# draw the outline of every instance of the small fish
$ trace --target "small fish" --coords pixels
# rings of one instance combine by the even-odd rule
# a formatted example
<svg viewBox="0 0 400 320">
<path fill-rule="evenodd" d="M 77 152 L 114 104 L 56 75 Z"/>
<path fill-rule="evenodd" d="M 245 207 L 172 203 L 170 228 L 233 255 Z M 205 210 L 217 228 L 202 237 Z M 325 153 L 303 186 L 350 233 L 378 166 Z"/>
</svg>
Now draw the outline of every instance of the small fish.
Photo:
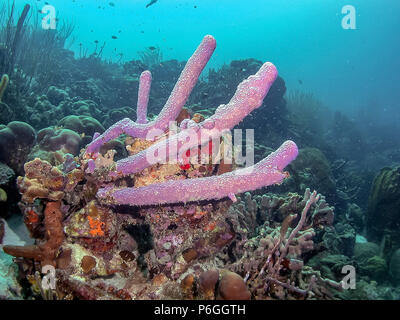
<svg viewBox="0 0 400 320">
<path fill-rule="evenodd" d="M 112 2 L 111 2 L 108 4 L 112 7 L 115 7 L 115 4 Z"/>
<path fill-rule="evenodd" d="M 148 49 L 152 51 L 156 50 L 157 48 L 153 46 L 149 46 Z"/>
<path fill-rule="evenodd" d="M 112 39 L 118 39 L 118 37 L 114 35 L 113 34 Z"/>
<path fill-rule="evenodd" d="M 302 85 L 303 83 L 303 81 L 299 79 L 298 80 L 299 84 Z"/>
<path fill-rule="evenodd" d="M 100 42 L 97 40 L 93 41 L 97 44 Z"/>
<path fill-rule="evenodd" d="M 147 4 L 146 7 L 147 8 L 157 2 L 159 0 L 151 0 L 150 3 Z"/>
</svg>

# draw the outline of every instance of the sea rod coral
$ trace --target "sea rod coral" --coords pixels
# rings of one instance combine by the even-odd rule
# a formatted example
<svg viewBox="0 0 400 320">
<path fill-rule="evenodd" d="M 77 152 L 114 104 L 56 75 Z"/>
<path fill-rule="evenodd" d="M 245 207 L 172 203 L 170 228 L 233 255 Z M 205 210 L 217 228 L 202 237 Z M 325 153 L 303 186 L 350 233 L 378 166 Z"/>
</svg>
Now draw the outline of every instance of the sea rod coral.
<svg viewBox="0 0 400 320">
<path fill-rule="evenodd" d="M 2 99 L 2 98 L 7 87 L 9 82 L 9 78 L 7 74 L 5 74 L 1 77 L 0 86 L 0 103 Z"/>
</svg>

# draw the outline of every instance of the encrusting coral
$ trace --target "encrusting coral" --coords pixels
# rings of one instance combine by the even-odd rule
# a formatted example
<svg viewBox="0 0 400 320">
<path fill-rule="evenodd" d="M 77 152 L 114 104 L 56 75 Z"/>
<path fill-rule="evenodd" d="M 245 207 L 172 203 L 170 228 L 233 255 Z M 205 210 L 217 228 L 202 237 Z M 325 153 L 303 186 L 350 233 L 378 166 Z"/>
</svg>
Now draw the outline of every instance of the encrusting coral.
<svg viewBox="0 0 400 320">
<path fill-rule="evenodd" d="M 35 266 L 29 259 L 45 264 L 57 266 L 57 298 L 104 299 L 241 299 L 282 298 L 285 294 L 299 298 L 330 297 L 326 294 L 317 294 L 327 282 L 317 272 L 303 265 L 302 255 L 313 248 L 314 226 L 322 228 L 332 220 L 332 210 L 321 196 L 308 190 L 303 197 L 291 195 L 286 198 L 267 195 L 262 198 L 262 206 L 271 210 L 281 208 L 279 219 L 269 214 L 262 215 L 263 233 L 257 235 L 258 213 L 255 209 L 260 203 L 253 203 L 250 194 L 236 198 L 236 194 L 283 182 L 289 175 L 282 170 L 297 156 L 298 151 L 295 142 L 287 141 L 274 152 L 253 166 L 239 169 L 237 163 L 212 163 L 212 157 L 232 148 L 222 132 L 231 129 L 261 104 L 277 75 L 276 67 L 266 62 L 257 73 L 241 83 L 230 102 L 217 108 L 215 114 L 206 119 L 200 114 L 192 115 L 183 107 L 200 74 L 215 48 L 215 38 L 206 36 L 186 65 L 165 106 L 155 120 L 148 122 L 146 112 L 152 75 L 146 70 L 140 78 L 137 117 L 136 123 L 127 118 L 112 126 L 102 134 L 94 133 L 92 142 L 78 154 L 66 154 L 64 163 L 57 165 L 38 159 L 25 163 L 25 177 L 18 177 L 18 184 L 22 197 L 20 204 L 26 225 L 38 244 L 27 247 L 5 246 L 4 251 L 14 256 L 23 257 L 31 277 L 36 277 Z M 147 156 L 154 151 L 169 151 L 173 141 L 177 141 L 178 158 L 174 161 L 169 153 L 165 163 L 158 156 L 152 163 Z M 114 160 L 115 151 L 111 148 L 123 142 L 130 156 L 118 161 Z M 178 118 L 180 123 L 175 132 L 167 125 Z M 178 139 L 191 136 L 190 143 L 184 143 Z M 195 162 L 201 157 L 208 159 L 207 163 Z M 148 132 L 157 132 L 149 139 Z M 120 143 L 112 143 L 117 137 Z M 297 220 L 295 214 L 302 211 Z"/>
<path fill-rule="evenodd" d="M 57 201 L 62 199 L 64 192 L 64 178 L 61 171 L 56 167 L 51 166 L 48 162 L 37 159 L 26 163 L 24 167 L 25 171 L 25 177 L 18 176 L 17 183 L 22 194 L 22 200 L 28 203 L 33 203 L 36 198 L 48 199 L 52 201 Z"/>
<path fill-rule="evenodd" d="M 237 257 L 237 261 L 230 265 L 230 269 L 244 276 L 256 299 L 263 299 L 267 295 L 277 298 L 290 298 L 294 296 L 306 298 L 317 296 L 322 299 L 333 296 L 328 289 L 339 290 L 341 284 L 323 279 L 318 271 L 313 270 L 305 265 L 302 257 L 306 254 L 318 249 L 320 245 L 313 242 L 316 234 L 333 224 L 333 208 L 328 205 L 323 196 L 306 189 L 304 197 L 290 193 L 286 196 L 266 195 L 253 197 L 247 192 L 241 201 L 230 208 L 228 215 L 238 233 L 240 233 L 242 241 L 232 248 L 231 256 Z M 266 220 L 262 225 L 257 227 L 259 232 L 255 232 L 256 220 Z M 284 287 L 288 292 L 281 291 Z"/>
</svg>

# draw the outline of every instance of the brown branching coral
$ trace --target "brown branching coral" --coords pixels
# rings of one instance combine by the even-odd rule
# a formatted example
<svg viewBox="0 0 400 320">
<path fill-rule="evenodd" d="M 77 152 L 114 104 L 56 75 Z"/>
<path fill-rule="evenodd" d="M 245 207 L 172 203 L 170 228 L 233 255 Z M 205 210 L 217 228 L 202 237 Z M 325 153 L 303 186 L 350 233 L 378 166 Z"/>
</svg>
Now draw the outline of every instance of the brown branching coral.
<svg viewBox="0 0 400 320">
<path fill-rule="evenodd" d="M 96 190 L 105 178 L 102 170 L 114 164 L 113 151 L 94 159 L 82 154 L 74 159 L 71 171 L 60 170 L 44 161 L 37 159 L 26 164 L 26 176 L 18 181 L 23 198 L 21 205 L 27 212 L 33 208 L 37 212 L 39 228 L 34 238 L 41 239 L 44 233 L 40 231 L 42 216 L 41 203 L 47 204 L 44 216 L 47 242 L 29 247 L 5 247 L 6 253 L 35 260 L 43 264 L 57 265 L 58 289 L 67 297 L 86 299 L 163 299 L 233 299 L 308 298 L 315 294 L 322 298 L 331 298 L 326 288 L 331 284 L 317 272 L 304 265 L 303 254 L 313 249 L 314 228 L 331 221 L 333 208 L 328 206 L 324 199 L 308 190 L 303 197 L 297 194 L 282 196 L 270 194 L 259 196 L 248 194 L 238 197 L 240 203 L 234 205 L 228 200 L 180 205 L 144 207 L 126 212 L 127 208 L 104 206 L 95 199 Z M 134 181 L 122 180 L 123 184 L 135 183 L 151 184 L 154 179 L 185 179 L 193 174 L 206 176 L 211 174 L 193 166 L 185 171 L 176 164 L 156 166 L 145 174 L 136 175 Z M 64 219 L 59 214 L 56 241 L 50 241 L 48 225 L 56 225 L 48 220 L 50 207 L 57 203 Z M 43 198 L 26 186 L 33 181 L 43 189 Z M 126 144 L 133 149 L 140 149 L 142 142 L 127 139 Z M 260 214 L 265 215 L 261 233 L 257 235 Z M 62 192 L 56 202 L 48 201 L 56 192 Z M 90 162 L 97 162 L 95 172 L 90 169 Z"/>
<path fill-rule="evenodd" d="M 320 196 L 315 191 L 312 193 L 309 192 L 305 194 L 306 203 L 302 211 L 300 219 L 296 227 L 292 230 L 287 238 L 285 238 L 287 231 L 286 229 L 281 230 L 280 235 L 276 242 L 258 276 L 262 276 L 268 267 L 268 274 L 277 275 L 282 267 L 282 260 L 288 255 L 293 254 L 297 255 L 301 254 L 302 250 L 309 250 L 313 244 L 311 239 L 314 235 L 314 231 L 306 232 L 298 237 L 297 238 L 297 245 L 300 246 L 300 250 L 293 245 L 295 238 L 302 228 L 306 220 L 306 216 L 312 204 L 318 202 Z M 296 216 L 291 216 L 289 221 L 292 221 Z M 274 255 L 275 257 L 275 263 L 271 263 Z M 282 227 L 287 228 L 288 224 L 283 224 Z M 279 249 L 279 255 L 277 252 Z"/>
<path fill-rule="evenodd" d="M 44 223 L 46 231 L 46 242 L 37 245 L 27 246 L 15 246 L 7 245 L 3 247 L 4 252 L 15 257 L 21 257 L 29 259 L 33 259 L 41 262 L 42 266 L 49 265 L 56 266 L 56 258 L 58 250 L 64 239 L 64 235 L 62 222 L 61 203 L 59 202 L 48 202 L 44 212 Z"/>
<path fill-rule="evenodd" d="M 281 214 L 285 212 L 286 216 L 280 224 L 275 227 L 270 219 L 262 228 L 259 235 L 244 242 L 242 257 L 232 265 L 232 269 L 245 275 L 246 282 L 255 298 L 260 299 L 267 297 L 280 298 L 310 298 L 320 294 L 319 298 L 331 298 L 328 289 L 322 287 L 333 287 L 337 289 L 340 285 L 334 282 L 326 282 L 317 272 L 305 274 L 308 267 L 304 266 L 303 256 L 314 249 L 314 242 L 315 230 L 331 224 L 333 219 L 333 208 L 328 206 L 323 197 L 315 192 L 311 193 L 307 188 L 303 198 L 296 194 L 292 194 L 286 199 L 278 197 L 274 199 L 262 196 L 262 201 L 250 200 L 248 195 L 247 203 L 252 203 L 252 207 L 264 208 L 269 216 L 277 212 L 276 218 L 280 218 Z M 294 214 L 301 210 L 301 215 Z"/>
<path fill-rule="evenodd" d="M 35 211 L 36 240 L 43 239 L 42 222 L 44 216 L 47 241 L 39 240 L 39 245 L 27 247 L 6 247 L 5 251 L 12 255 L 33 259 L 42 264 L 57 265 L 57 291 L 63 299 L 71 297 L 85 299 L 258 299 L 285 298 L 303 299 L 315 296 L 323 299 L 332 297 L 326 287 L 332 287 L 331 283 L 305 264 L 303 253 L 310 254 L 314 246 L 313 235 L 333 218 L 333 208 L 328 206 L 322 196 L 307 191 L 303 197 L 297 194 L 280 195 L 268 194 L 260 196 L 249 194 L 238 196 L 239 203 L 232 205 L 232 201 L 227 200 L 158 206 L 131 208 L 105 206 L 95 199 L 96 190 L 106 178 L 104 172 L 114 164 L 114 151 L 110 150 L 94 159 L 83 153 L 72 159 L 70 171 L 63 165 L 62 171 L 44 161 L 37 159 L 26 164 L 26 176 L 18 180 L 23 199 L 21 205 L 25 213 Z M 121 185 L 138 184 L 150 185 L 157 179 L 186 179 L 192 175 L 205 176 L 212 174 L 207 170 L 201 172 L 200 167 L 192 166 L 188 169 L 183 169 L 177 164 L 167 164 L 154 167 L 129 179 L 121 180 Z M 49 211 L 52 205 L 57 205 L 61 211 L 56 221 L 49 221 Z M 140 149 L 143 144 L 141 140 L 126 139 L 126 145 L 134 150 Z M 43 189 L 42 197 L 26 186 L 33 181 Z M 56 235 L 49 233 L 49 227 L 58 224 Z M 56 202 L 48 201 L 56 192 L 61 192 Z M 41 205 L 48 203 L 43 216 Z M 96 163 L 96 170 L 91 170 L 90 163 Z"/>
</svg>

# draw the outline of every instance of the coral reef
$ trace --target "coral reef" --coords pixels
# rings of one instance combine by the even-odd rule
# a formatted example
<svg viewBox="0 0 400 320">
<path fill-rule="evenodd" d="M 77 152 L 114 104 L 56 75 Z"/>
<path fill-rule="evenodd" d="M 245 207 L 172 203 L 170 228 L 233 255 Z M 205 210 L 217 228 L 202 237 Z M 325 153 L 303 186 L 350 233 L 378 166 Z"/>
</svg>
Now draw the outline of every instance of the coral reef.
<svg viewBox="0 0 400 320">
<path fill-rule="evenodd" d="M 82 299 L 157 299 L 161 298 L 188 299 L 243 299 L 269 297 L 278 298 L 277 294 L 259 294 L 250 280 L 245 283 L 240 275 L 245 276 L 241 267 L 253 262 L 253 254 L 245 258 L 242 249 L 246 234 L 256 230 L 256 221 L 246 232 L 236 213 L 238 209 L 230 209 L 232 202 L 228 200 L 180 205 L 147 207 L 127 210 L 123 207 L 109 207 L 101 205 L 95 198 L 99 178 L 103 179 L 98 169 L 113 163 L 112 157 L 98 156 L 95 172 L 88 171 L 90 161 L 83 152 L 70 172 L 63 172 L 38 159 L 26 164 L 27 176 L 19 179 L 40 181 L 41 186 L 48 186 L 53 181 L 63 181 L 62 201 L 49 202 L 49 195 L 38 202 L 32 199 L 36 196 L 27 197 L 29 189 L 20 189 L 23 196 L 21 206 L 25 214 L 25 224 L 40 244 L 26 247 L 5 246 L 4 250 L 10 254 L 57 266 L 57 291 L 53 294 L 60 299 L 74 297 Z M 310 250 L 312 246 L 312 229 L 299 230 L 311 224 L 315 227 L 331 223 L 332 210 L 323 200 L 308 191 L 303 199 L 295 194 L 288 198 L 280 198 L 272 195 L 258 196 L 263 205 L 266 224 L 274 217 L 277 222 L 268 229 L 279 236 L 281 223 L 287 231 L 280 250 L 283 259 L 288 254 L 293 262 L 301 266 L 299 255 Z M 325 280 L 317 271 L 306 270 L 305 275 L 300 276 L 302 289 L 314 281 L 302 278 L 319 279 L 310 292 L 316 291 Z M 159 175 L 146 172 L 137 176 L 140 183 L 153 183 L 152 178 Z M 181 172 L 194 170 L 183 170 L 176 165 L 171 165 L 165 177 L 170 179 Z M 304 207 L 302 218 L 292 230 L 288 219 L 295 221 L 293 213 Z M 239 260 L 232 265 L 226 251 L 230 247 Z M 275 280 L 268 280 L 271 286 L 286 286 L 281 277 Z M 63 179 L 50 179 L 53 171 L 58 178 L 62 174 Z M 266 260 L 265 255 L 260 261 L 260 269 Z M 235 206 L 240 207 L 242 197 L 238 197 L 238 202 Z M 287 262 L 286 257 L 279 265 L 285 266 Z M 252 276 L 259 272 L 254 268 Z M 300 297 L 312 297 L 311 293 Z M 321 293 L 318 297 L 329 297 Z M 202 174 L 210 174 L 206 169 Z M 250 194 L 246 194 L 248 204 Z M 233 250 L 232 244 L 239 247 Z M 30 277 L 37 277 L 34 272 Z M 50 190 L 44 190 L 50 195 Z M 288 290 L 290 294 L 292 283 Z"/>
<path fill-rule="evenodd" d="M 291 74 L 289 83 L 277 75 L 274 66 L 255 59 L 234 60 L 199 76 L 215 48 L 215 40 L 208 35 L 188 62 L 175 60 L 162 61 L 161 47 L 147 48 L 139 53 L 140 60 L 125 62 L 121 55 L 107 60 L 102 59 L 103 46 L 97 44 L 93 52 L 82 42 L 79 55 L 63 47 L 74 26 L 59 22 L 56 30 L 41 30 L 39 13 L 25 5 L 19 13 L 12 0 L 0 8 L 0 193 L 0 226 L 0 241 L 13 219 L 23 221 L 36 244 L 25 252 L 35 253 L 35 258 L 12 258 L 2 252 L 0 258 L 0 297 L 9 298 L 20 297 L 16 276 L 20 280 L 27 298 L 138 299 L 230 299 L 231 284 L 241 286 L 236 297 L 258 299 L 323 299 L 327 298 L 362 299 L 399 299 L 399 182 L 400 140 L 392 139 L 399 131 L 399 112 L 395 106 L 385 105 L 385 112 L 376 113 L 381 101 L 371 100 L 350 116 L 349 110 L 335 112 L 335 106 L 327 106 L 315 95 L 304 91 L 310 84 L 305 76 Z M 212 130 L 233 128 L 254 129 L 254 165 L 244 169 L 235 156 L 232 163 L 211 161 L 231 147 L 224 136 Z M 60 203 L 64 236 L 50 255 L 37 249 L 48 241 L 45 211 L 49 203 Z M 276 263 L 292 230 L 297 226 L 306 202 L 308 188 L 324 195 L 311 205 L 302 228 L 295 237 L 280 265 Z M 357 267 L 357 289 L 337 293 L 326 278 L 340 282 L 344 265 Z M 58 281 L 56 293 L 41 288 L 41 257 L 48 255 L 46 263 L 56 264 Z M 258 276 L 276 242 L 283 238 L 270 263 L 280 270 L 278 275 L 266 272 Z M 170 142 L 180 137 L 192 140 L 190 144 L 180 143 L 175 156 L 169 157 Z M 169 155 L 164 161 L 150 154 L 164 151 Z M 201 133 L 211 133 L 208 141 L 198 140 Z M 301 148 L 298 157 L 295 144 L 284 140 L 294 140 Z M 167 127 L 175 119 L 177 127 Z M 293 84 L 293 76 L 302 77 Z M 23 243 L 6 243 L 15 246 Z M 279 235 L 286 229 L 285 237 Z"/>
<path fill-rule="evenodd" d="M 236 198 L 235 194 L 282 182 L 289 174 L 281 171 L 298 155 L 297 147 L 292 141 L 288 141 L 255 165 L 240 169 L 236 163 L 212 163 L 214 154 L 221 155 L 232 146 L 221 136 L 222 129 L 231 129 L 253 110 L 259 107 L 276 77 L 276 68 L 270 63 L 263 64 L 257 73 L 241 83 L 230 102 L 217 108 L 214 114 L 206 118 L 200 114 L 192 115 L 183 107 L 200 73 L 215 47 L 215 40 L 207 35 L 184 69 L 166 105 L 154 120 L 147 120 L 146 110 L 150 88 L 150 73 L 144 72 L 139 84 L 137 122 L 125 119 L 112 126 L 102 134 L 93 128 L 84 134 L 93 134 L 93 141 L 79 153 L 80 136 L 66 128 L 46 128 L 38 132 L 38 148 L 59 154 L 55 163 L 37 158 L 25 164 L 25 176 L 18 177 L 18 187 L 22 196 L 20 204 L 25 224 L 36 243 L 30 246 L 4 245 L 4 252 L 17 257 L 31 286 L 31 292 L 43 298 L 71 299 L 220 299 L 335 298 L 327 288 L 338 288 L 339 284 L 323 277 L 319 271 L 305 265 L 306 259 L 317 247 L 313 238 L 333 223 L 333 210 L 321 195 L 306 189 L 303 197 L 296 194 L 281 196 L 270 194 L 252 197 L 250 192 Z M 197 138 L 188 144 L 177 144 L 181 160 L 163 162 L 158 158 L 153 163 L 146 160 L 148 152 L 187 134 Z M 40 287 L 40 272 L 37 268 L 38 264 L 56 266 L 57 285 L 56 290 L 47 291 Z M 82 125 L 78 130 L 84 130 L 85 124 L 80 117 L 68 117 L 61 124 L 71 123 Z M 114 147 L 122 145 L 130 157 L 117 160 Z M 167 136 L 168 122 L 178 119 L 177 133 Z M 158 129 L 156 136 L 149 140 L 147 131 Z M 208 159 L 207 164 L 194 161 L 201 155 Z M 209 133 L 207 139 L 199 139 L 202 132 Z M 54 93 L 54 97 L 58 102 L 64 95 Z"/>
</svg>

